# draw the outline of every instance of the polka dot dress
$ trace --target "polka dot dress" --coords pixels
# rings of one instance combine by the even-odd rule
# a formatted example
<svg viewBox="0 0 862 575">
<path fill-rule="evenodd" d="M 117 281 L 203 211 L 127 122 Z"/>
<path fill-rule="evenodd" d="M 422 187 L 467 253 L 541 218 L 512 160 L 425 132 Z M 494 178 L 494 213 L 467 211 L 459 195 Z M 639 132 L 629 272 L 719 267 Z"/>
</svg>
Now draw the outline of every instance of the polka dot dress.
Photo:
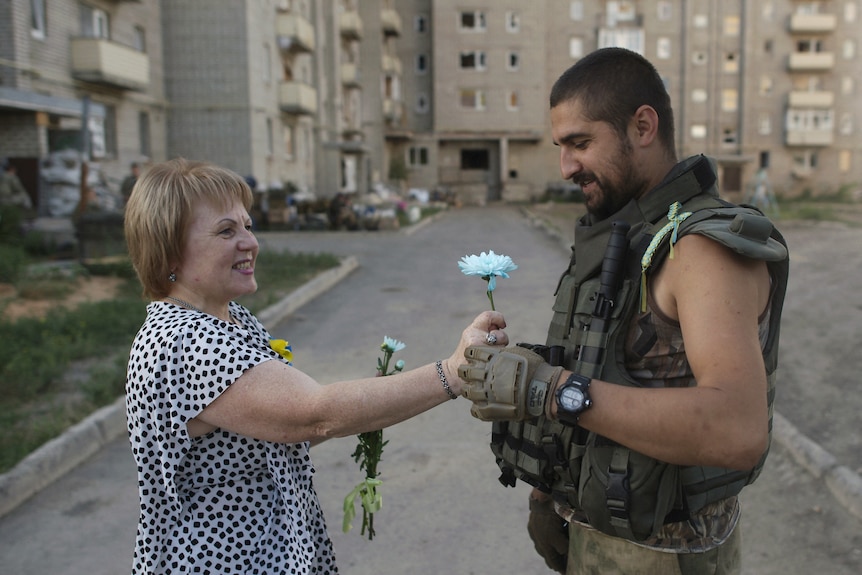
<svg viewBox="0 0 862 575">
<path fill-rule="evenodd" d="M 140 514 L 132 575 L 201 573 L 216 574 L 337 574 L 331 542 L 313 485 L 314 470 L 306 443 L 284 444 L 265 442 L 219 428 L 198 438 L 189 437 L 186 424 L 222 393 L 246 370 L 265 361 L 282 359 L 269 348 L 269 334 L 250 312 L 238 304 L 230 303 L 230 313 L 242 326 L 230 324 L 215 317 L 162 302 L 148 304 L 146 321 L 137 335 L 130 354 L 126 388 L 128 431 L 139 476 Z"/>
</svg>

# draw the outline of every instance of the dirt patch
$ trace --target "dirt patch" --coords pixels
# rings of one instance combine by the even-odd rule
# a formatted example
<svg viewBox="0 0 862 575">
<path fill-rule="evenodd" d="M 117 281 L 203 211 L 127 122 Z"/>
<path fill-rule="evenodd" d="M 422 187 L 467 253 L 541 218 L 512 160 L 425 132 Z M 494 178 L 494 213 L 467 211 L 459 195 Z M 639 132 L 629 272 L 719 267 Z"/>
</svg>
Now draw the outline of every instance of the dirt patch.
<svg viewBox="0 0 862 575">
<path fill-rule="evenodd" d="M 43 318 L 52 308 L 61 307 L 72 309 L 84 302 L 93 302 L 106 300 L 114 298 L 119 286 L 125 281 L 123 278 L 103 276 L 96 276 L 85 278 L 77 278 L 74 289 L 67 295 L 59 299 L 31 299 L 19 298 L 14 286 L 7 284 L 0 284 L 0 301 L 11 299 L 5 306 L 0 314 L 3 320 L 15 321 L 21 318 Z"/>
</svg>

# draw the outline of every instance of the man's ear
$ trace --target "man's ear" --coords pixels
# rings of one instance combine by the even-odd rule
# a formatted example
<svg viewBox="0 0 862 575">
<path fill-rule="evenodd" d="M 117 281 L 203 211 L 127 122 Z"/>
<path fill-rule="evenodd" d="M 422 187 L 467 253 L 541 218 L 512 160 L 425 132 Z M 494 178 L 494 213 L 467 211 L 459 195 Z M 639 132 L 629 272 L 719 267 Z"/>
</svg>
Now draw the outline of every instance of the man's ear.
<svg viewBox="0 0 862 575">
<path fill-rule="evenodd" d="M 658 137 L 659 121 L 658 115 L 654 108 L 648 105 L 641 105 L 635 112 L 633 116 L 633 122 L 636 133 L 637 142 L 642 146 L 650 145 Z"/>
</svg>

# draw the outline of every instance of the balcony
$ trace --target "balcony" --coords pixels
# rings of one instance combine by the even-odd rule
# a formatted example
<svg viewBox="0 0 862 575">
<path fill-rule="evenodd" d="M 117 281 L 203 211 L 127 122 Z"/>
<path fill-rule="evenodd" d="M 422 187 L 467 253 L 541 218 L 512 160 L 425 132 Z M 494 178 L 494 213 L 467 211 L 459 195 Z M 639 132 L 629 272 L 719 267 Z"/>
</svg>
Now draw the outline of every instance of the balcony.
<svg viewBox="0 0 862 575">
<path fill-rule="evenodd" d="M 150 79 L 149 56 L 145 53 L 101 38 L 72 38 L 71 46 L 72 75 L 76 79 L 122 89 L 143 91 L 147 88 Z"/>
<path fill-rule="evenodd" d="M 402 64 L 400 58 L 385 54 L 382 57 L 382 69 L 385 74 L 397 76 L 401 76 L 402 72 Z"/>
<path fill-rule="evenodd" d="M 339 26 L 340 34 L 346 39 L 359 41 L 362 37 L 363 31 L 362 21 L 357 10 L 347 10 L 349 11 L 342 12 L 339 17 Z"/>
<path fill-rule="evenodd" d="M 313 26 L 304 18 L 295 14 L 289 13 L 279 13 L 276 17 L 276 31 L 280 48 L 289 53 L 305 53 L 312 52 L 315 47 L 315 32 Z"/>
<path fill-rule="evenodd" d="M 350 63 L 342 63 L 340 67 L 340 76 L 343 87 L 356 88 L 360 87 L 360 73 L 359 68 L 356 64 Z"/>
<path fill-rule="evenodd" d="M 790 54 L 788 61 L 788 67 L 790 71 L 827 71 L 833 69 L 835 62 L 835 58 L 833 53 L 829 52 L 798 52 Z"/>
<path fill-rule="evenodd" d="M 790 16 L 789 25 L 789 29 L 791 33 L 827 33 L 835 31 L 837 26 L 837 17 L 832 14 L 794 14 Z"/>
<path fill-rule="evenodd" d="M 389 36 L 401 36 L 402 30 L 402 25 L 401 18 L 395 9 L 383 9 L 381 13 L 381 22 L 384 35 Z"/>
<path fill-rule="evenodd" d="M 785 146 L 829 146 L 833 144 L 833 134 L 832 130 L 826 129 L 820 129 L 816 130 L 808 129 L 788 129 L 786 133 Z"/>
<path fill-rule="evenodd" d="M 279 105 L 282 111 L 289 114 L 300 115 L 314 115 L 317 111 L 317 95 L 316 91 L 312 86 L 298 82 L 281 82 L 279 89 Z"/>
<path fill-rule="evenodd" d="M 831 108 L 834 104 L 834 93 L 826 91 L 791 91 L 788 96 L 788 106 L 792 108 Z"/>
</svg>

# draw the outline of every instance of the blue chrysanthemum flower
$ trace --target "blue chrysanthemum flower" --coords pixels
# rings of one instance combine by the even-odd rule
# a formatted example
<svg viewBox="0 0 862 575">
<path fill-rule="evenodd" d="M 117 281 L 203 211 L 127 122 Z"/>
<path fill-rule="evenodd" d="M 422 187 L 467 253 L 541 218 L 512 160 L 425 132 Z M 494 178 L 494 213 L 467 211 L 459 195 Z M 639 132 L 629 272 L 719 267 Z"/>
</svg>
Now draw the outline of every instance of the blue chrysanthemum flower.
<svg viewBox="0 0 862 575">
<path fill-rule="evenodd" d="M 513 263 L 512 259 L 508 256 L 495 254 L 493 250 L 487 252 L 482 252 L 479 256 L 471 255 L 462 257 L 458 264 L 462 272 L 466 275 L 477 275 L 488 281 L 488 291 L 494 291 L 496 287 L 496 277 L 509 278 L 508 272 L 515 270 L 518 266 Z"/>
<path fill-rule="evenodd" d="M 396 340 L 387 336 L 384 336 L 384 340 L 381 345 L 381 349 L 388 352 L 394 353 L 401 350 L 407 346 L 403 342 Z"/>
</svg>

